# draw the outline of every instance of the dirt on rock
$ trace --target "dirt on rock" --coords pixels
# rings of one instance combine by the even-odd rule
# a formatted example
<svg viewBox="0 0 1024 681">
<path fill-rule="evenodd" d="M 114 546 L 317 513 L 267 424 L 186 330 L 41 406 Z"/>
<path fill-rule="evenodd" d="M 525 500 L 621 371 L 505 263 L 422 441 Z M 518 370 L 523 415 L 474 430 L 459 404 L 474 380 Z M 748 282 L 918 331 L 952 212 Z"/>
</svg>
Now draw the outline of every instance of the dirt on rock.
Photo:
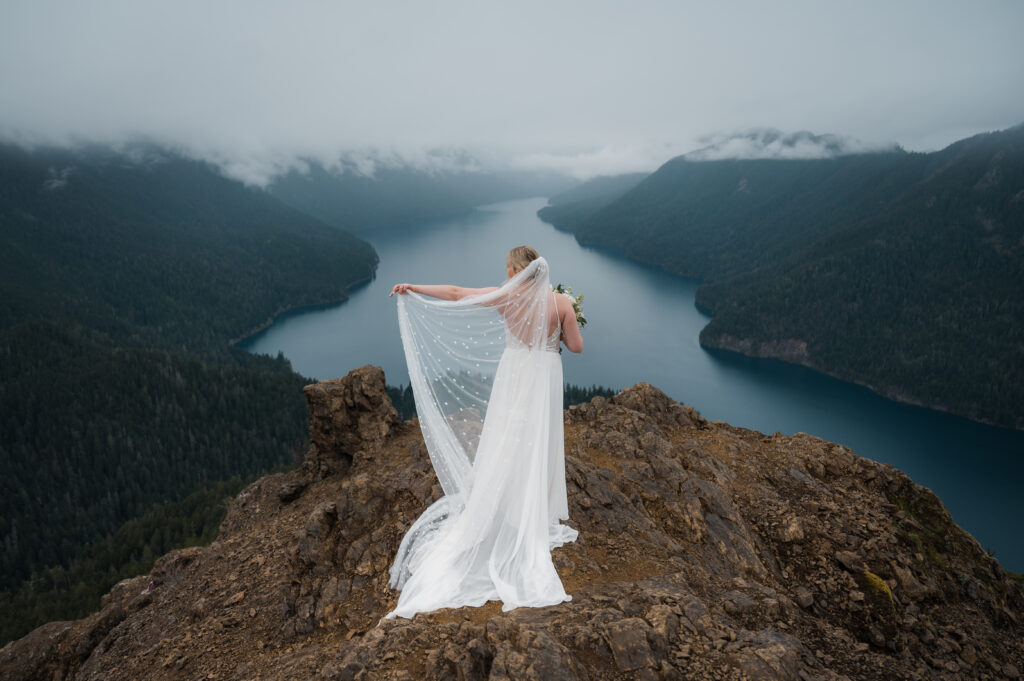
<svg viewBox="0 0 1024 681">
<path fill-rule="evenodd" d="M 7 680 L 235 680 L 602 679 L 772 680 L 907 679 L 1018 679 L 1024 667 L 1024 586 L 953 521 L 937 496 L 895 468 L 856 455 L 846 447 L 807 435 L 769 435 L 707 420 L 647 383 L 565 410 L 566 470 L 571 525 L 580 531 L 578 541 L 553 550 L 554 561 L 572 601 L 555 606 L 502 611 L 498 602 L 380 622 L 398 598 L 388 586 L 388 570 L 404 532 L 423 509 L 441 495 L 416 420 L 399 422 L 379 367 L 365 366 L 345 377 L 308 386 L 311 446 L 302 465 L 290 472 L 266 476 L 236 495 L 212 545 L 172 551 L 158 559 L 150 573 L 120 582 L 104 597 L 101 610 L 79 621 L 48 623 L 0 650 L 0 678 Z"/>
</svg>

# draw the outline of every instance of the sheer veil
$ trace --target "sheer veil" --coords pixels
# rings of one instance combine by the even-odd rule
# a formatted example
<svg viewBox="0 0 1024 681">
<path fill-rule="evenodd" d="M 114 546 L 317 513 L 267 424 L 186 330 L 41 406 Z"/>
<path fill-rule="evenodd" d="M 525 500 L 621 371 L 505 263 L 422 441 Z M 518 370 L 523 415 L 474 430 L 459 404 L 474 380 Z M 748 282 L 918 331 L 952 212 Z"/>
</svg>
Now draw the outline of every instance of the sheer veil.
<svg viewBox="0 0 1024 681">
<path fill-rule="evenodd" d="M 391 586 L 402 591 L 398 607 L 386 617 L 446 607 L 477 605 L 499 597 L 507 610 L 522 605 L 544 605 L 569 600 L 550 560 L 550 548 L 575 539 L 577 531 L 558 522 L 568 518 L 565 490 L 562 418 L 561 358 L 558 353 L 560 329 L 545 258 L 537 258 L 494 291 L 451 302 L 410 293 L 397 296 L 399 326 L 424 441 L 444 495 L 424 511 L 404 536 L 389 574 Z"/>
</svg>

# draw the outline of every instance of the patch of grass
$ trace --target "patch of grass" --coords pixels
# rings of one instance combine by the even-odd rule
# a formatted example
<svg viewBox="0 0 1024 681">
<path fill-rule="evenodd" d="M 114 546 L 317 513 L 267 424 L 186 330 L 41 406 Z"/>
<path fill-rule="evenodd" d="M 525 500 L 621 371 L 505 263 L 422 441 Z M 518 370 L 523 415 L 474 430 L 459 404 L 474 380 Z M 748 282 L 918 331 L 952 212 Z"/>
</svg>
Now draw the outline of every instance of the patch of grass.
<svg viewBox="0 0 1024 681">
<path fill-rule="evenodd" d="M 894 599 L 892 592 L 887 582 L 878 575 L 868 570 L 863 570 L 860 574 L 861 579 L 857 580 L 859 583 L 863 582 L 863 587 L 874 594 L 883 595 L 887 598 L 890 606 L 891 618 L 891 622 L 884 622 L 884 618 L 878 623 L 888 630 L 886 635 L 892 637 L 893 640 L 899 641 L 901 636 L 901 632 Z M 868 599 L 868 602 L 877 602 L 875 597 Z"/>
<path fill-rule="evenodd" d="M 895 607 L 891 590 L 887 582 L 877 575 L 869 571 L 865 570 L 863 574 L 866 579 L 869 586 L 873 589 L 888 596 L 890 602 L 893 606 L 894 613 L 895 615 Z"/>
<path fill-rule="evenodd" d="M 924 555 L 929 563 L 943 569 L 948 568 L 948 559 L 946 555 L 945 537 L 952 521 L 948 513 L 937 498 L 923 495 L 913 499 L 899 494 L 887 494 L 888 499 L 922 527 L 922 531 L 916 532 L 901 527 L 898 535 L 914 548 L 915 552 Z"/>
</svg>

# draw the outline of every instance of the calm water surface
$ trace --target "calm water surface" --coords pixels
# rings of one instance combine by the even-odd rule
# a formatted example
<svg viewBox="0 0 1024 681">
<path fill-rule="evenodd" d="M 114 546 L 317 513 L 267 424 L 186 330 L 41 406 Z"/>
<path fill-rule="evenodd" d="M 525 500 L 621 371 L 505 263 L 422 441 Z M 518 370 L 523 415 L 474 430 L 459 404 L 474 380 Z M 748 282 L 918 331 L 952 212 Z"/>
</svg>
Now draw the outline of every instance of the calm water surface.
<svg viewBox="0 0 1024 681">
<path fill-rule="evenodd" d="M 693 307 L 697 283 L 580 246 L 571 235 L 560 233 L 535 216 L 547 200 L 538 198 L 484 206 L 468 216 L 376 232 L 368 238 L 381 257 L 376 278 L 353 292 L 348 301 L 331 307 L 301 311 L 281 317 L 272 327 L 242 344 L 250 352 L 275 354 L 281 350 L 300 374 L 320 379 L 344 376 L 351 369 L 369 363 L 383 367 L 389 385 L 409 384 L 398 328 L 395 300 L 387 295 L 394 283 L 450 283 L 473 287 L 498 285 L 505 279 L 505 252 L 521 243 L 534 246 L 550 263 L 552 283 L 562 282 L 583 293 L 588 324 L 584 330 L 585 350 L 583 354 L 562 353 L 566 382 L 623 388 L 645 380 L 709 418 L 768 433 L 807 433 L 849 446 L 855 453 L 897 467 L 938 495 L 957 523 L 990 549 L 1007 569 L 1024 572 L 1024 543 L 1020 524 L 1024 519 L 1024 432 L 990 427 L 938 412 L 885 400 L 862 388 L 785 363 L 701 349 L 697 336 L 709 318 Z"/>
</svg>

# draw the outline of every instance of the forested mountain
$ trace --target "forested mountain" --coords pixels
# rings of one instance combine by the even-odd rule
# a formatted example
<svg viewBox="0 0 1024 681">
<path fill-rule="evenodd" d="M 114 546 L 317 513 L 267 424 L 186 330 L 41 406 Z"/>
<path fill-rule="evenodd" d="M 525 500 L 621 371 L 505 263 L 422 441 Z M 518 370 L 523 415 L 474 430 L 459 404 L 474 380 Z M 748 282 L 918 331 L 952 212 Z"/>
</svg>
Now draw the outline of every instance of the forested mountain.
<svg viewBox="0 0 1024 681">
<path fill-rule="evenodd" d="M 624 194 L 642 181 L 648 174 L 644 172 L 611 176 L 598 176 L 549 199 L 549 204 L 538 212 L 539 217 L 564 231 L 573 232 L 580 222 Z"/>
<path fill-rule="evenodd" d="M 275 179 L 267 189 L 273 196 L 330 224 L 355 232 L 367 232 L 379 227 L 468 212 L 478 205 L 519 198 L 551 195 L 569 187 L 574 183 L 569 177 L 556 172 L 460 170 L 426 170 L 409 166 L 381 165 L 369 173 L 350 163 L 329 170 L 317 163 L 311 163 L 307 172 L 292 171 Z"/>
<path fill-rule="evenodd" d="M 29 150 L 0 145 L 0 618 L 4 637 L 20 635 L 43 621 L 81 616 L 98 607 L 97 598 L 149 551 L 151 557 L 216 528 L 217 514 L 205 508 L 192 524 L 177 522 L 166 512 L 152 517 L 167 522 L 132 546 L 119 545 L 120 564 L 102 564 L 95 556 L 83 563 L 85 551 L 111 539 L 124 523 L 196 493 L 206 500 L 219 482 L 291 464 L 306 440 L 308 422 L 301 387 L 310 380 L 294 373 L 286 359 L 251 355 L 229 344 L 289 307 L 344 299 L 350 286 L 373 275 L 378 257 L 368 243 L 280 202 L 265 192 L 222 177 L 213 167 L 154 147 L 138 146 L 119 153 L 102 148 Z"/>
<path fill-rule="evenodd" d="M 696 302 L 714 315 L 700 337 L 704 345 L 794 361 L 867 386 L 886 396 L 946 409 L 975 419 L 1012 427 L 1024 427 L 1024 218 L 1024 125 L 1004 131 L 974 136 L 935 153 L 886 152 L 813 160 L 744 160 L 694 161 L 684 157 L 674 158 L 633 189 L 572 224 L 580 243 L 607 248 L 682 275 L 704 278 Z"/>
<path fill-rule="evenodd" d="M 144 514 L 152 505 L 178 499 L 211 482 L 260 472 L 275 465 L 289 463 L 303 444 L 307 425 L 301 389 L 309 381 L 293 373 L 285 359 L 239 358 L 239 363 L 208 363 L 181 353 L 113 345 L 97 335 L 49 321 L 30 321 L 0 333 L 0 491 L 0 590 L 14 589 L 23 578 L 50 565 L 67 564 L 84 545 L 114 531 L 128 519 Z"/>
<path fill-rule="evenodd" d="M 372 276 L 378 258 L 369 244 L 286 205 L 263 192 L 222 177 L 213 167 L 151 147 L 135 148 L 131 156 L 103 149 L 26 151 L 12 146 L 0 146 L 0 271 L 0 329 L 26 319 L 64 318 L 104 332 L 120 342 L 224 356 L 228 339 L 247 334 L 283 308 L 343 299 L 348 285 Z"/>
<path fill-rule="evenodd" d="M 565 408 L 588 401 L 598 396 L 609 398 L 618 392 L 614 389 L 593 384 L 589 387 L 573 384 L 564 384 L 563 389 L 563 407 Z M 411 385 L 387 386 L 388 396 L 398 413 L 399 418 L 404 421 L 417 416 L 414 397 Z"/>
</svg>

